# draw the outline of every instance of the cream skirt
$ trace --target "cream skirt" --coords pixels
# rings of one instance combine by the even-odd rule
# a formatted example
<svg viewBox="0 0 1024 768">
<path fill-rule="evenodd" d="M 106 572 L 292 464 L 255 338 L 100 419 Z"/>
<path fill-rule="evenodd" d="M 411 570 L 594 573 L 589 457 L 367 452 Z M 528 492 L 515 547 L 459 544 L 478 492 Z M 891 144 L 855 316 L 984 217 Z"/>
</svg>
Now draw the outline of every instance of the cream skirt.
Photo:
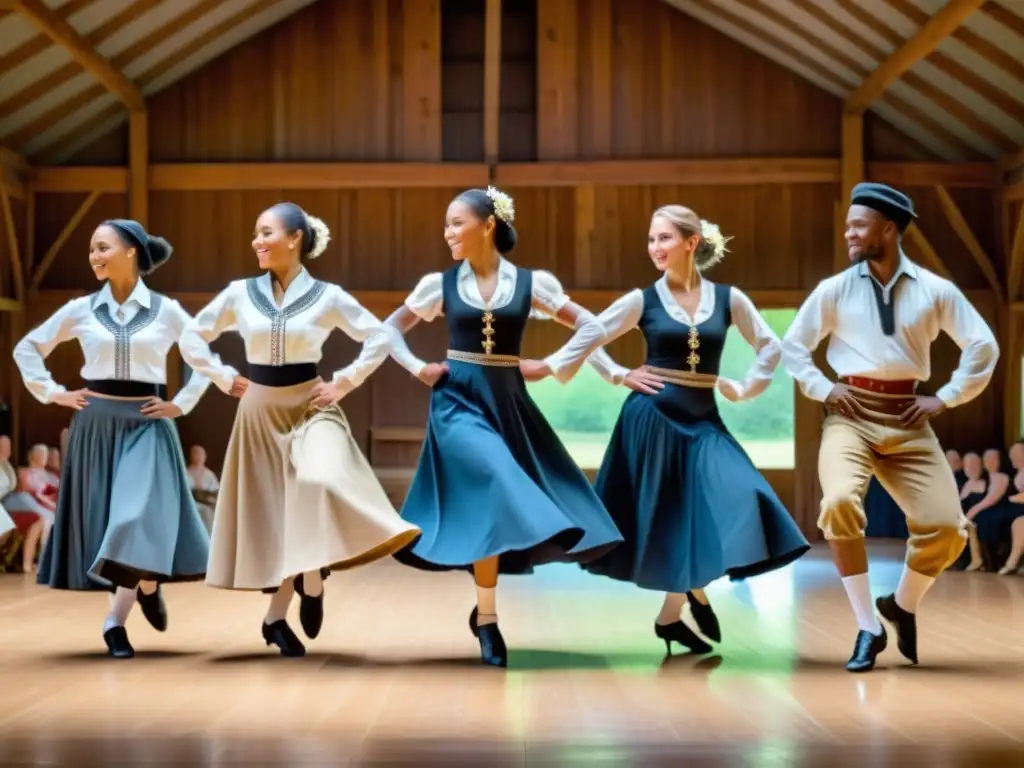
<svg viewBox="0 0 1024 768">
<path fill-rule="evenodd" d="M 206 581 L 212 587 L 239 590 L 274 590 L 287 578 L 312 571 L 349 569 L 394 554 L 418 538 L 420 529 L 400 518 L 353 438 L 343 411 L 337 405 L 322 411 L 308 406 L 315 380 L 287 387 L 268 387 L 251 383 L 241 400 L 227 450 L 214 519 Z"/>
</svg>

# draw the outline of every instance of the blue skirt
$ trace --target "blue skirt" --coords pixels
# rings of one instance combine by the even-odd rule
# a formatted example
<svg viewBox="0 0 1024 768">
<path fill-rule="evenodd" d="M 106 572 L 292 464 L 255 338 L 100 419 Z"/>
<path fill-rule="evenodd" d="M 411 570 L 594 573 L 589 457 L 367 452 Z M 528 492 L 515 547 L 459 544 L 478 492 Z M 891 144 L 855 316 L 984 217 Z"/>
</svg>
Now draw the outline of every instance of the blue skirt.
<svg viewBox="0 0 1024 768">
<path fill-rule="evenodd" d="M 634 392 L 625 400 L 595 485 L 598 493 L 627 542 L 603 557 L 583 566 L 587 571 L 654 590 L 679 593 L 704 586 L 725 575 L 737 581 L 783 567 L 809 551 L 809 544 L 780 500 L 721 421 L 713 401 L 705 413 L 688 419 L 678 401 L 692 395 L 669 382 L 657 397 Z M 714 398 L 710 389 L 693 395 L 698 398 Z"/>
<path fill-rule="evenodd" d="M 170 419 L 153 419 L 139 412 L 146 400 L 89 396 L 86 408 L 76 412 L 71 422 L 54 523 L 39 563 L 37 583 L 61 590 L 109 590 L 117 586 L 134 588 L 140 580 L 170 582 L 203 580 L 209 553 L 209 537 L 194 503 L 187 479 L 184 458 L 175 424 Z"/>
<path fill-rule="evenodd" d="M 475 562 L 498 555 L 500 574 L 526 574 L 538 565 L 551 562 L 582 562 L 600 556 L 623 540 L 590 484 L 529 396 L 518 368 L 491 367 L 449 360 L 450 372 L 433 388 L 426 434 L 417 470 L 400 515 L 423 531 L 415 545 L 394 555 L 402 563 L 425 570 L 471 569 Z"/>
</svg>

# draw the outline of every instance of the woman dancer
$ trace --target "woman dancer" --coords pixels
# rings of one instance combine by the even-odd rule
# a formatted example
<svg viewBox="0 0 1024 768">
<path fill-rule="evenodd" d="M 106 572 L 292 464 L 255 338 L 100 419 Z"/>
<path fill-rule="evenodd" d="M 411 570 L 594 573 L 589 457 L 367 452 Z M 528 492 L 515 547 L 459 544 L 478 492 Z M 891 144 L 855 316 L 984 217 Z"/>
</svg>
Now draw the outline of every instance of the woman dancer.
<svg viewBox="0 0 1024 768">
<path fill-rule="evenodd" d="M 159 583 L 201 580 L 206 569 L 210 541 L 191 497 L 178 433 L 172 419 L 190 412 L 211 382 L 196 374 L 171 402 L 166 401 L 166 355 L 190 318 L 177 301 L 150 290 L 140 276 L 149 274 L 168 259 L 173 251 L 165 239 L 151 236 L 136 221 L 117 219 L 103 222 L 92 235 L 88 260 L 97 278 L 105 283 L 99 292 L 70 301 L 15 345 L 14 357 L 28 390 L 42 403 L 54 403 L 74 410 L 59 490 L 55 520 L 39 564 L 37 582 L 56 589 L 77 590 L 111 589 L 114 593 L 103 633 L 111 657 L 128 659 L 135 655 L 124 625 L 136 599 L 155 630 L 166 630 L 167 615 Z M 53 381 L 44 360 L 59 343 L 77 338 L 87 361 L 81 372 L 87 387 L 72 392 Z"/>
<path fill-rule="evenodd" d="M 252 245 L 264 275 L 233 282 L 199 313 L 183 335 L 180 349 L 187 364 L 209 376 L 222 391 L 241 398 L 226 454 L 215 511 L 207 583 L 214 587 L 236 590 L 261 590 L 273 594 L 261 631 L 266 644 L 277 646 L 283 656 L 303 656 L 306 649 L 285 618 L 295 591 L 300 595 L 300 621 L 307 637 L 316 638 L 323 623 L 323 580 L 331 571 L 355 567 L 394 553 L 418 537 L 420 529 L 400 519 L 350 433 L 347 419 L 337 402 L 364 381 L 389 355 L 389 334 L 378 320 L 341 287 L 314 279 L 302 264 L 323 254 L 331 236 L 325 224 L 287 201 L 263 211 L 256 223 Z M 325 382 L 316 373 L 324 342 L 336 327 L 364 345 L 359 358 Z M 211 353 L 206 343 L 235 328 L 246 342 L 247 378 Z"/>
<path fill-rule="evenodd" d="M 656 268 L 665 274 L 652 287 L 627 293 L 596 318 L 606 334 L 594 341 L 579 332 L 545 362 L 523 361 L 523 373 L 531 380 L 552 374 L 565 383 L 592 350 L 639 326 L 647 345 L 646 365 L 631 372 L 621 367 L 614 377 L 634 389 L 624 403 L 596 481 L 597 492 L 626 538 L 626 544 L 583 566 L 585 570 L 667 593 L 653 630 L 670 651 L 672 640 L 699 653 L 712 648 L 680 620 L 687 601 L 699 629 L 709 640 L 721 641 L 720 624 L 702 588 L 723 575 L 739 580 L 780 568 L 804 554 L 810 548 L 793 519 L 721 420 L 714 396 L 715 389 L 733 403 L 755 397 L 768 387 L 781 356 L 780 343 L 747 296 L 734 287 L 713 284 L 702 275 L 725 256 L 725 240 L 715 226 L 703 221 L 689 208 L 671 204 L 655 211 L 650 224 L 648 250 Z M 741 383 L 717 376 L 728 327 L 733 323 L 758 354 L 752 370 Z"/>
<path fill-rule="evenodd" d="M 504 258 L 516 245 L 513 204 L 509 197 L 492 188 L 465 191 L 448 206 L 444 236 L 458 265 L 423 277 L 404 304 L 386 321 L 396 329 L 392 354 L 399 363 L 433 389 L 426 435 L 418 467 L 401 514 L 425 532 L 417 544 L 395 556 L 403 563 L 425 570 L 471 570 L 477 585 L 477 605 L 469 616 L 470 631 L 478 638 L 483 664 L 507 667 L 507 650 L 498 626 L 495 592 L 499 574 L 526 574 L 543 562 L 585 560 L 599 555 L 623 540 L 581 470 L 577 467 L 527 393 L 519 367 L 520 344 L 527 320 L 534 309 L 568 324 L 589 323 L 591 337 L 600 338 L 600 331 L 566 295 L 550 273 L 519 268 Z M 448 362 L 426 364 L 411 353 L 402 336 L 421 320 L 432 321 L 443 313 L 449 332 Z"/>
</svg>

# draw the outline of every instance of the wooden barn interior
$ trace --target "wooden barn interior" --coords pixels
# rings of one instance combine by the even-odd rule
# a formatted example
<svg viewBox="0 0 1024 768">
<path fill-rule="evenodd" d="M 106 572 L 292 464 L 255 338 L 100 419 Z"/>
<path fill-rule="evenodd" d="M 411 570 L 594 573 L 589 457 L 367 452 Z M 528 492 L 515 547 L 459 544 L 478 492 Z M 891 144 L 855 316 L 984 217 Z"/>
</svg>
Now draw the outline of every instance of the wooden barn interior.
<svg viewBox="0 0 1024 768">
<path fill-rule="evenodd" d="M 397 307 L 420 276 L 451 263 L 441 233 L 446 204 L 462 188 L 494 184 L 514 196 L 520 237 L 517 264 L 554 271 L 574 299 L 598 312 L 624 291 L 655 280 L 644 246 L 650 214 L 659 203 L 684 202 L 734 237 L 729 257 L 709 277 L 741 286 L 760 308 L 797 307 L 818 281 L 846 265 L 841 223 L 852 184 L 865 179 L 894 184 L 912 195 L 921 215 L 904 243 L 910 257 L 956 282 L 996 330 L 1002 352 L 997 376 L 981 398 L 938 419 L 935 427 L 944 444 L 969 447 L 1005 444 L 1020 435 L 1024 300 L 1024 11 L 1018 3 L 977 0 L 835 0 L 807 3 L 741 0 L 162 0 L 16 0 L 0 3 L 0 137 L 3 169 L 0 279 L 4 355 L 21 335 L 70 298 L 96 289 L 86 258 L 91 230 L 107 217 L 132 217 L 173 242 L 177 255 L 149 281 L 194 313 L 231 280 L 256 274 L 249 236 L 257 213 L 278 200 L 291 199 L 325 220 L 334 234 L 328 253 L 311 267 L 317 276 L 341 284 L 381 318 Z M 400 500 L 417 459 L 429 391 L 390 360 L 343 403 L 354 432 L 392 494 Z M 764 471 L 809 536 L 817 537 L 817 456 L 821 406 L 796 394 L 794 467 Z M 32 399 L 11 364 L 0 381 L 17 457 L 34 441 L 54 445 L 70 414 Z M 213 387 L 194 413 L 179 422 L 183 443 L 206 445 L 215 472 L 228 438 L 236 404 Z M 65 343 L 48 360 L 57 381 L 78 387 L 81 350 Z M 445 350 L 443 323 L 417 328 L 409 339 L 420 356 L 437 358 Z M 567 337 L 554 323 L 535 323 L 524 354 L 540 357 Z M 930 392 L 947 380 L 960 352 L 945 336 L 935 348 Z M 643 339 L 632 333 L 609 347 L 614 357 L 631 367 L 642 362 Z M 336 333 L 321 367 L 334 371 L 356 352 L 356 344 Z M 241 341 L 228 334 L 214 348 L 235 365 L 243 363 Z M 181 362 L 172 366 L 171 391 L 181 383 Z"/>
</svg>

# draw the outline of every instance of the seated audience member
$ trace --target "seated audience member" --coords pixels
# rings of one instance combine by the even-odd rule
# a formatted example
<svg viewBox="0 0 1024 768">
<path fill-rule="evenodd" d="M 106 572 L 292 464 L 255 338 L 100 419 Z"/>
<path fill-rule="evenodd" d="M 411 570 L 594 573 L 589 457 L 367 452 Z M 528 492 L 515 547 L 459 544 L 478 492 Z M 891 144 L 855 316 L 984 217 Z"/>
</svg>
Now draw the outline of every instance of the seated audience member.
<svg viewBox="0 0 1024 768">
<path fill-rule="evenodd" d="M 14 535 L 17 531 L 16 524 L 4 507 L 0 504 L 0 572 L 5 571 L 16 551 L 21 539 Z M 0 501 L 17 487 L 17 475 L 10 461 L 12 447 L 10 438 L 4 434 L 0 439 Z"/>
<path fill-rule="evenodd" d="M 963 469 L 963 461 L 959 452 L 955 450 L 948 450 L 945 455 L 950 467 L 953 472 L 957 485 L 958 490 L 962 488 L 967 479 Z"/>
<path fill-rule="evenodd" d="M 189 484 L 199 512 L 209 532 L 212 532 L 213 520 L 219 486 L 219 482 L 215 474 L 206 465 L 206 451 L 202 446 L 196 445 L 190 449 L 190 463 L 187 469 Z"/>
<path fill-rule="evenodd" d="M 50 481 L 46 466 L 48 447 L 40 443 L 30 450 L 28 466 L 17 471 L 18 483 L 16 489 L 3 498 L 2 503 L 24 535 L 22 558 L 25 572 L 33 572 L 37 554 L 45 544 L 54 520 L 56 508 L 57 489 Z"/>
<path fill-rule="evenodd" d="M 59 449 L 55 447 L 48 448 L 46 468 L 48 477 L 51 483 L 55 488 L 59 486 L 61 471 L 61 454 Z"/>
<path fill-rule="evenodd" d="M 977 533 L 983 553 L 993 570 L 999 563 L 1003 563 L 997 572 L 1001 575 L 1013 574 L 1019 569 L 1021 557 L 1024 552 L 1024 443 L 1017 442 L 1009 450 L 1010 461 L 1015 471 L 1007 493 L 1002 502 L 979 517 L 977 525 Z"/>
<path fill-rule="evenodd" d="M 986 498 L 989 488 L 989 482 L 985 472 L 981 457 L 976 453 L 971 452 L 963 455 L 963 468 L 965 479 L 960 495 L 962 509 L 966 514 Z M 972 522 L 969 531 L 969 539 L 970 545 L 953 566 L 958 569 L 979 570 L 983 564 L 980 550 L 977 540 L 977 536 Z"/>
</svg>

